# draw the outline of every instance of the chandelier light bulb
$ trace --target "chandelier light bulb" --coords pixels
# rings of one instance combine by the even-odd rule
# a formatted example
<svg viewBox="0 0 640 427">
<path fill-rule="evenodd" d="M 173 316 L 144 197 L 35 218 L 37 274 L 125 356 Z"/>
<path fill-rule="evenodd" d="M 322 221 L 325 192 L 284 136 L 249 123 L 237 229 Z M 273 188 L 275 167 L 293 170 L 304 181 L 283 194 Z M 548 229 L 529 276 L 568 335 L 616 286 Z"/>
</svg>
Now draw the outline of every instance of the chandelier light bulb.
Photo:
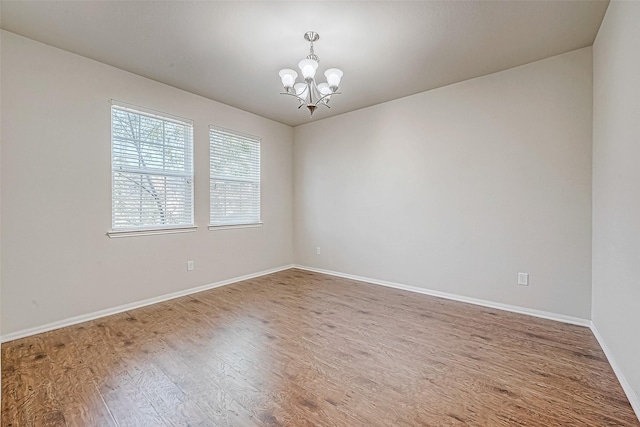
<svg viewBox="0 0 640 427">
<path fill-rule="evenodd" d="M 312 59 L 304 59 L 299 62 L 298 66 L 302 73 L 304 79 L 313 79 L 315 75 L 316 71 L 318 67 L 318 62 Z"/>
<path fill-rule="evenodd" d="M 319 91 L 323 96 L 331 94 L 332 92 L 330 88 L 328 83 L 322 83 L 318 85 L 318 89 Z"/>
<path fill-rule="evenodd" d="M 282 83 L 285 89 L 293 87 L 295 81 L 298 76 L 297 72 L 291 69 L 282 69 L 279 73 Z"/>
<path fill-rule="evenodd" d="M 321 98 L 321 102 L 328 106 L 328 104 L 331 98 L 332 91 L 329 86 L 328 83 L 322 83 L 317 86 L 319 93 L 320 91 Z"/>
<path fill-rule="evenodd" d="M 336 90 L 338 87 L 340 83 L 343 73 L 340 69 L 334 68 L 332 68 L 325 71 L 325 75 L 327 79 L 327 82 L 329 86 L 332 90 Z"/>
<path fill-rule="evenodd" d="M 306 83 L 296 83 L 294 86 L 295 92 L 298 97 L 305 98 L 307 93 L 308 87 Z"/>
</svg>

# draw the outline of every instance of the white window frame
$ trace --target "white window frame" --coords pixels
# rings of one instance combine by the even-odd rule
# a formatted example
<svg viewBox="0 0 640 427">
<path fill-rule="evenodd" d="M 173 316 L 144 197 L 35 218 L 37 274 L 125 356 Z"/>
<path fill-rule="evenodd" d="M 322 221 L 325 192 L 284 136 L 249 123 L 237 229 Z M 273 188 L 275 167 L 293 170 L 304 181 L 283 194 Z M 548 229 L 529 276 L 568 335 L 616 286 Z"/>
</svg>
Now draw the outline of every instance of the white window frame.
<svg viewBox="0 0 640 427">
<path fill-rule="evenodd" d="M 118 101 L 111 100 L 110 116 L 111 130 L 111 158 L 112 222 L 112 227 L 106 234 L 111 238 L 126 237 L 161 234 L 193 232 L 197 229 L 194 222 L 194 167 L 193 163 L 194 151 L 193 121 L 181 117 Z M 130 112 L 139 115 L 151 117 L 166 122 L 175 123 L 186 126 L 189 131 L 186 143 L 190 145 L 187 148 L 188 156 L 185 171 L 163 171 L 157 168 L 140 168 L 114 167 L 114 109 Z M 187 180 L 190 187 L 190 194 L 186 193 L 190 198 L 190 213 L 188 222 L 164 225 L 160 224 L 148 224 L 141 226 L 124 227 L 115 225 L 116 211 L 116 204 L 114 186 L 115 182 L 114 178 L 117 172 L 139 173 L 143 172 L 151 176 L 170 178 L 181 177 Z"/>
<path fill-rule="evenodd" d="M 210 198 L 209 225 L 208 229 L 212 231 L 241 228 L 249 228 L 260 227 L 264 224 L 261 219 L 262 211 L 262 203 L 261 192 L 262 188 L 261 177 L 261 153 L 262 143 L 261 138 L 255 136 L 216 126 L 210 124 L 209 129 L 209 137 L 210 189 L 209 194 Z M 256 184 L 258 188 L 257 197 L 258 212 L 257 217 L 247 221 L 214 221 L 214 180 L 229 181 L 237 181 L 250 182 Z M 226 177 L 219 175 L 215 175 L 213 168 L 214 144 L 213 133 L 226 134 L 233 138 L 257 144 L 257 180 L 253 177 L 249 176 L 241 177 Z"/>
</svg>

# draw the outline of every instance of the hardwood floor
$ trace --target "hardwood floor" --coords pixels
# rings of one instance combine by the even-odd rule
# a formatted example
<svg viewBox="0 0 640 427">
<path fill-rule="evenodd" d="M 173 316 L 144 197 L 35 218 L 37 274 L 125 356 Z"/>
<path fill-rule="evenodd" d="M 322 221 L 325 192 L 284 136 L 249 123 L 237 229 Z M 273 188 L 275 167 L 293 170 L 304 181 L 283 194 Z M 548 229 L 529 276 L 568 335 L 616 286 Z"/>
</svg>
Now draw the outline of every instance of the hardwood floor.
<svg viewBox="0 0 640 427">
<path fill-rule="evenodd" d="M 640 426 L 610 366 L 589 329 L 298 270 L 289 270 L 12 342 L 2 344 L 2 426 L 309 426 L 615 426 Z"/>
</svg>

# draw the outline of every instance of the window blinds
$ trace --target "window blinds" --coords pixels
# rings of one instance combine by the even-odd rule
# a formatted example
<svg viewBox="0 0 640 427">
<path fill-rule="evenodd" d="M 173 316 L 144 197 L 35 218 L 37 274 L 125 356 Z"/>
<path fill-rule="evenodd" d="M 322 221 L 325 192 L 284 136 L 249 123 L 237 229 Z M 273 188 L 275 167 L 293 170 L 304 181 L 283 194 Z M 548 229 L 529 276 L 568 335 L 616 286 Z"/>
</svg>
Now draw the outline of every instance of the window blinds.
<svg viewBox="0 0 640 427">
<path fill-rule="evenodd" d="M 255 224 L 260 222 L 260 138 L 241 134 L 231 131 L 218 128 L 210 127 L 210 225 L 215 226 Z"/>
<path fill-rule="evenodd" d="M 117 230 L 131 230 L 193 226 L 193 125 L 189 122 L 145 112 L 119 105 L 112 105 L 112 229 Z"/>
</svg>

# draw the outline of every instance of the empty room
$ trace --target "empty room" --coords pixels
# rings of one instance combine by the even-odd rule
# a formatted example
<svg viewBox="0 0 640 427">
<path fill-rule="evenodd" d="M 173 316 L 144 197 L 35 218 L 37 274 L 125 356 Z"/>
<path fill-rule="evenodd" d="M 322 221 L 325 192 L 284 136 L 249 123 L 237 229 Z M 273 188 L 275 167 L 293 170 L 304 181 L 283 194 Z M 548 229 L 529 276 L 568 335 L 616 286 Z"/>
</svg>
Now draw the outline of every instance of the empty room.
<svg viewBox="0 0 640 427">
<path fill-rule="evenodd" d="M 640 426 L 640 1 L 32 1 L 0 0 L 0 249 L 1 427 L 68 426 L 323 426 Z"/>
</svg>

